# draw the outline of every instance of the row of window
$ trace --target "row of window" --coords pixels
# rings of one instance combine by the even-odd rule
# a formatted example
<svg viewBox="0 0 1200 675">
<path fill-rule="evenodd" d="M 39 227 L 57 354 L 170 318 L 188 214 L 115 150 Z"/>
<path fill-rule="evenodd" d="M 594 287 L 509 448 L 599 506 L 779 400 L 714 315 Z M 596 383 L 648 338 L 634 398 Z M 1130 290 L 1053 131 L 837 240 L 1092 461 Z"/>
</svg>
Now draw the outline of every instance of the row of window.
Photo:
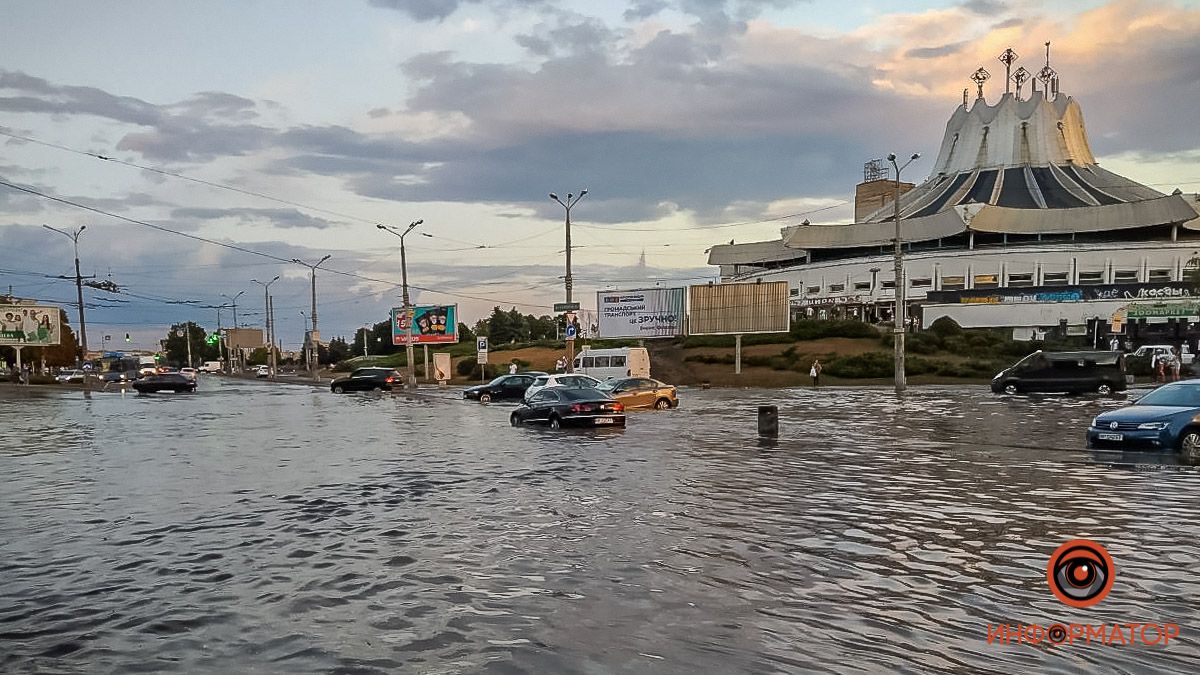
<svg viewBox="0 0 1200 675">
<path fill-rule="evenodd" d="M 1041 286 L 1070 286 L 1070 272 L 1043 272 Z M 1029 287 L 1037 285 L 1034 274 L 1030 273 L 1015 273 L 1007 275 L 1007 287 Z M 1105 271 L 1080 271 L 1078 275 L 1078 285 L 1098 285 L 1106 283 Z M 1000 288 L 1000 275 L 994 274 L 974 275 L 972 288 Z M 967 276 L 942 276 L 941 281 L 941 290 L 964 290 L 966 286 Z M 1114 270 L 1112 283 L 1138 283 L 1140 279 L 1138 270 Z M 1147 274 L 1147 283 L 1172 282 L 1172 269 L 1150 269 Z M 909 287 L 932 289 L 933 281 L 931 277 L 910 278 Z M 853 283 L 853 290 L 868 292 L 872 291 L 872 283 L 863 281 Z M 843 282 L 828 285 L 828 293 L 844 293 L 847 287 Z M 821 286 L 805 286 L 807 296 L 821 293 Z M 895 285 L 894 280 L 881 281 L 881 289 L 894 289 Z M 799 295 L 799 289 L 792 289 L 792 295 Z"/>
</svg>

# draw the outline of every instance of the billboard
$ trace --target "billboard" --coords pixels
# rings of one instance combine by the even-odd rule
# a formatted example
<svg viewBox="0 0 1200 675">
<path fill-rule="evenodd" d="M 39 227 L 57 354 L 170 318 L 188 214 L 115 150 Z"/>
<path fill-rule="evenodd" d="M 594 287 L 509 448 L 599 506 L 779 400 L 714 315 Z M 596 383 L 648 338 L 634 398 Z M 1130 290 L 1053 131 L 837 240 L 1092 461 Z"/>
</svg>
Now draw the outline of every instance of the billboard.
<svg viewBox="0 0 1200 675">
<path fill-rule="evenodd" d="M 60 308 L 51 306 L 19 305 L 5 304 L 0 306 L 0 346 L 53 346 L 61 343 Z"/>
<path fill-rule="evenodd" d="M 710 334 L 739 334 L 785 332 L 790 331 L 789 290 L 787 281 L 771 282 L 697 285 L 689 287 L 689 334 L 697 335 Z"/>
<path fill-rule="evenodd" d="M 450 344 L 458 342 L 457 322 L 457 305 L 432 305 L 430 306 L 416 306 L 412 308 L 413 315 L 412 344 Z M 407 345 L 409 326 L 403 308 L 393 308 L 391 314 L 392 337 L 394 345 Z"/>
<path fill-rule="evenodd" d="M 231 328 L 225 329 L 226 337 L 226 346 L 230 349 L 254 349 L 265 346 L 264 330 L 256 328 Z"/>
<path fill-rule="evenodd" d="M 674 288 L 658 288 L 615 291 L 601 291 L 597 293 L 598 320 L 599 336 L 603 338 L 641 338 L 674 337 L 684 334 L 684 287 Z"/>
</svg>

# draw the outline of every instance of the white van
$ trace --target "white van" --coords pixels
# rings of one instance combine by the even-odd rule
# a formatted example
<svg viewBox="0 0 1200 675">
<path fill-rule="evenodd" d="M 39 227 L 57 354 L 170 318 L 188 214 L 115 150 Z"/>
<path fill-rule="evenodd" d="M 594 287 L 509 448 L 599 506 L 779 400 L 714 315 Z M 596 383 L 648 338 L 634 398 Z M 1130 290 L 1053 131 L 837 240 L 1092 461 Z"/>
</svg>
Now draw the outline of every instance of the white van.
<svg viewBox="0 0 1200 675">
<path fill-rule="evenodd" d="M 604 349 L 585 349 L 576 358 L 574 364 L 574 372 L 586 374 L 597 379 L 602 380 L 631 377 L 650 378 L 650 360 L 647 349 L 643 347 L 628 347 Z"/>
<path fill-rule="evenodd" d="M 202 373 L 218 373 L 222 371 L 222 361 L 205 361 L 197 370 Z"/>
</svg>

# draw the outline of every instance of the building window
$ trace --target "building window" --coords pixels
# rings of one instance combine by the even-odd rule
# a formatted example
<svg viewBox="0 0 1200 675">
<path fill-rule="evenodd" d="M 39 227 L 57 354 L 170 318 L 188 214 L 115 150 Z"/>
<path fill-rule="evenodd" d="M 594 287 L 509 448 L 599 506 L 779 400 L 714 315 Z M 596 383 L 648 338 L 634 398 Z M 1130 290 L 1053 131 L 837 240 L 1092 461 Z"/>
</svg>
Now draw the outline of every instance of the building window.
<svg viewBox="0 0 1200 675">
<path fill-rule="evenodd" d="M 1139 279 L 1139 275 L 1137 270 L 1117 270 L 1113 272 L 1114 283 L 1137 283 Z"/>
<path fill-rule="evenodd" d="M 1045 272 L 1043 275 L 1043 285 L 1050 286 L 1063 286 L 1068 285 L 1069 281 L 1068 280 L 1069 272 Z"/>
<path fill-rule="evenodd" d="M 961 276 L 942 276 L 942 290 L 961 290 L 965 288 L 965 277 Z"/>
<path fill-rule="evenodd" d="M 881 282 L 881 288 L 886 290 L 895 288 L 895 284 L 894 280 L 886 280 Z"/>
<path fill-rule="evenodd" d="M 807 286 L 806 289 L 806 294 L 817 294 L 821 291 L 819 286 Z"/>
<path fill-rule="evenodd" d="M 789 289 L 789 295 L 792 296 L 798 296 L 799 294 L 799 288 L 791 288 L 793 289 Z"/>
<path fill-rule="evenodd" d="M 911 287 L 916 288 L 928 288 L 932 286 L 932 278 L 913 278 L 910 283 Z"/>
<path fill-rule="evenodd" d="M 995 288 L 999 286 L 999 279 L 998 275 L 991 274 L 989 275 L 975 275 L 973 281 L 974 288 Z"/>
<path fill-rule="evenodd" d="M 828 291 L 837 293 L 838 292 L 844 292 L 845 286 L 844 284 L 831 284 Z"/>
<path fill-rule="evenodd" d="M 854 290 L 859 291 L 870 291 L 871 287 L 871 282 L 854 282 Z"/>
<path fill-rule="evenodd" d="M 1171 281 L 1171 269 L 1151 269 L 1148 273 L 1148 282 L 1152 283 L 1161 282 L 1167 282 Z"/>
<path fill-rule="evenodd" d="M 1095 285 L 1104 283 L 1104 272 L 1100 271 L 1091 271 L 1087 272 L 1079 272 L 1079 284 L 1084 285 Z"/>
<path fill-rule="evenodd" d="M 1013 287 L 1026 287 L 1033 286 L 1033 276 L 1030 272 L 1023 274 L 1012 274 L 1008 275 L 1008 286 Z"/>
</svg>

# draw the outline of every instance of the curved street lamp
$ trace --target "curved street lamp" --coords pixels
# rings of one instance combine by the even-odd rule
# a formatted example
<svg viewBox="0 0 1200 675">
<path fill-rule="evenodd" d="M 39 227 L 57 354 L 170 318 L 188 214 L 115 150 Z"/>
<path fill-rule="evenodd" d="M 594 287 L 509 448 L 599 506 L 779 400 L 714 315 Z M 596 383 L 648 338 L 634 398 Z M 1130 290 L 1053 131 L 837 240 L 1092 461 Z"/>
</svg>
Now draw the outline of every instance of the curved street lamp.
<svg viewBox="0 0 1200 675">
<path fill-rule="evenodd" d="M 43 228 L 70 238 L 74 243 L 74 260 L 76 272 L 76 279 L 79 321 L 80 325 L 80 341 L 76 367 L 81 369 L 88 350 L 83 298 L 82 293 L 82 281 L 78 249 L 78 240 L 81 233 L 86 229 L 86 225 L 81 225 L 72 233 L 43 224 Z M 20 350 L 16 350 L 19 359 Z"/>
<path fill-rule="evenodd" d="M 412 309 L 410 302 L 407 280 L 405 247 L 404 238 L 417 227 L 423 223 L 423 218 L 412 222 L 401 233 L 400 228 L 378 224 L 376 228 L 390 233 L 400 238 L 400 246 L 402 273 L 402 292 L 403 308 L 407 325 L 406 348 L 406 377 L 405 388 L 410 389 L 416 389 L 416 384 L 412 326 L 413 322 Z M 427 236 L 433 236 L 426 233 L 421 233 Z"/>
<path fill-rule="evenodd" d="M 317 268 L 332 256 L 328 254 L 312 265 L 294 257 L 291 262 L 311 268 L 311 313 L 309 317 L 311 321 L 312 329 L 310 342 L 314 343 L 309 346 L 309 352 L 307 364 L 314 380 L 319 380 L 318 356 L 319 352 L 319 337 L 318 331 L 315 274 Z"/>
</svg>

